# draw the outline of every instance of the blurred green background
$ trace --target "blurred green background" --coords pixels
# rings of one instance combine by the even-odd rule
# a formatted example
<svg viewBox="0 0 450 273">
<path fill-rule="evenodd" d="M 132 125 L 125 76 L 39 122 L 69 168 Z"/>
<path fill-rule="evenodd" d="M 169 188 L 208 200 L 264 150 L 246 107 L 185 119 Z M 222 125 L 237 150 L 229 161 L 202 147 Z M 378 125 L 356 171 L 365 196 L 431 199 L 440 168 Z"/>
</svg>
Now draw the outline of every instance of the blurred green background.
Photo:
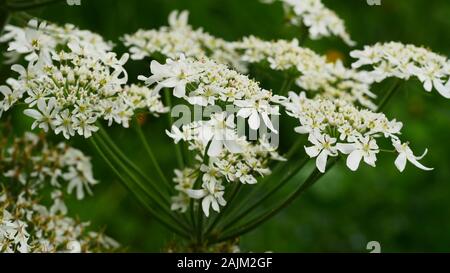
<svg viewBox="0 0 450 273">
<path fill-rule="evenodd" d="M 409 165 L 404 173 L 400 174 L 394 166 L 394 156 L 380 156 L 377 168 L 361 167 L 355 174 L 348 170 L 342 163 L 287 209 L 258 229 L 244 236 L 240 244 L 243 251 L 305 252 L 367 252 L 366 245 L 369 241 L 379 241 L 383 252 L 450 252 L 450 108 L 448 102 L 434 91 L 427 94 L 417 82 L 412 81 L 405 84 L 385 111 L 389 117 L 404 121 L 404 138 L 411 140 L 413 150 L 419 154 L 427 147 L 430 153 L 424 160 L 425 165 L 435 167 L 433 172 L 424 172 Z M 206 31 L 229 40 L 234 40 L 252 34 L 266 39 L 291 38 L 297 36 L 297 30 L 285 25 L 281 5 L 264 5 L 256 0 L 81 0 L 81 6 L 69 6 L 64 2 L 29 13 L 40 18 L 59 23 L 70 23 L 99 33 L 118 44 L 117 52 L 125 52 L 119 41 L 119 37 L 126 33 L 131 33 L 140 28 L 155 28 L 167 24 L 167 17 L 172 9 L 186 9 L 190 11 L 190 23 L 196 27 L 203 27 Z M 392 40 L 426 46 L 446 56 L 450 56 L 450 2 L 446 0 L 382 0 L 382 6 L 369 6 L 365 0 L 323 0 L 325 4 L 345 20 L 347 28 L 353 39 L 358 42 L 358 48 L 365 44 Z M 102 177 L 102 181 L 94 190 L 95 195 L 82 202 L 73 202 L 70 214 L 79 216 L 83 220 L 90 220 L 93 226 L 99 228 L 106 227 L 106 232 L 131 251 L 140 252 L 161 252 L 173 238 L 137 204 L 106 167 L 90 146 L 81 140 L 75 140 L 73 144 L 93 156 L 96 177 Z M 162 128 L 164 121 L 149 119 L 147 128 L 150 139 L 159 144 L 155 147 L 159 160 L 163 163 L 165 170 L 170 171 L 173 165 L 170 141 L 163 133 L 151 128 Z M 339 52 L 346 56 L 350 49 L 338 39 L 323 39 L 319 41 L 308 41 L 305 45 L 323 54 Z M 131 62 L 128 66 L 131 80 L 139 74 L 149 74 L 148 64 L 143 62 Z M 125 140 L 128 146 L 122 146 L 128 152 L 144 158 L 137 143 Z M 29 127 L 29 123 L 13 114 L 17 131 Z M 128 132 L 113 127 L 112 132 L 118 139 L 131 137 Z M 2 68 L 2 79 L 6 76 L 8 68 Z M 352 61 L 345 57 L 344 62 Z"/>
</svg>

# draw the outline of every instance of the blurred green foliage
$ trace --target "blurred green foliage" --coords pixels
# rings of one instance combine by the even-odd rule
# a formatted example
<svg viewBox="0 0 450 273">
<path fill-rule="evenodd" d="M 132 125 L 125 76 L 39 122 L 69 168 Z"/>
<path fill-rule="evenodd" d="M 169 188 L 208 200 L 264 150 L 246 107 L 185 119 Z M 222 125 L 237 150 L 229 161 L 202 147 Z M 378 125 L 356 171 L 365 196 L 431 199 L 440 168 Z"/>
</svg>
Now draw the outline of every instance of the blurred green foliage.
<svg viewBox="0 0 450 273">
<path fill-rule="evenodd" d="M 433 172 L 425 172 L 409 166 L 402 175 L 394 167 L 394 157 L 384 156 L 379 159 L 377 168 L 362 167 L 355 174 L 343 166 L 342 162 L 310 190 L 287 209 L 261 227 L 242 238 L 241 247 L 243 251 L 306 252 L 336 251 L 341 252 L 367 252 L 366 243 L 373 240 L 381 242 L 382 252 L 450 252 L 450 144 L 449 140 L 450 108 L 447 101 L 435 93 L 425 93 L 418 82 L 412 81 L 405 84 L 385 111 L 389 117 L 403 121 L 405 139 L 410 139 L 417 154 L 428 148 L 430 152 L 423 163 L 435 167 Z M 131 33 L 140 28 L 155 28 L 167 24 L 168 13 L 174 9 L 187 9 L 191 12 L 190 23 L 196 27 L 203 27 L 206 31 L 229 40 L 252 34 L 266 39 L 291 38 L 298 36 L 298 30 L 287 26 L 284 21 L 281 5 L 264 5 L 255 0 L 81 0 L 81 6 L 69 6 L 65 2 L 30 12 L 33 16 L 59 23 L 68 22 L 99 33 L 118 44 L 117 51 L 124 52 L 118 38 L 126 33 Z M 357 47 L 375 42 L 392 40 L 428 46 L 436 52 L 450 56 L 450 2 L 446 0 L 382 0 L 382 6 L 368 6 L 365 0 L 323 0 L 326 5 L 337 12 L 345 21 L 352 38 L 358 42 Z M 92 155 L 97 177 L 102 177 L 102 182 L 94 189 L 95 195 L 84 202 L 71 204 L 71 213 L 90 220 L 95 227 L 106 227 L 108 234 L 115 238 L 130 251 L 151 252 L 163 251 L 171 240 L 176 239 L 146 213 L 111 173 L 89 144 L 78 138 L 73 144 Z M 166 120 L 150 118 L 147 122 L 146 130 L 150 140 L 157 144 L 154 148 L 166 171 L 170 173 L 174 166 L 170 141 L 162 132 Z M 130 132 L 113 127 L 112 133 L 120 143 L 128 143 L 123 148 L 146 166 L 145 156 Z M 350 49 L 337 39 L 325 39 L 318 41 L 308 41 L 305 45 L 321 53 L 340 52 L 346 56 Z M 131 80 L 139 74 L 149 74 L 148 64 L 141 62 L 131 62 L 128 66 Z M 12 113 L 15 129 L 19 132 L 29 127 L 29 121 Z M 2 78 L 6 77 L 8 68 L 2 67 Z M 351 60 L 344 56 L 344 62 L 348 64 Z"/>
</svg>

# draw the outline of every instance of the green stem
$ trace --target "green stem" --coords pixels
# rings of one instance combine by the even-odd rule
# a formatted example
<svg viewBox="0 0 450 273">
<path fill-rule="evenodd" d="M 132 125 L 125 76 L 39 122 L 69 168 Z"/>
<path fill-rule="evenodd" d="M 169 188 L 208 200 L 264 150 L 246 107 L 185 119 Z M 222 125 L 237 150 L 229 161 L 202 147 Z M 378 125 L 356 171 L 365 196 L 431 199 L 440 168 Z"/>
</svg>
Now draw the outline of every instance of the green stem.
<svg viewBox="0 0 450 273">
<path fill-rule="evenodd" d="M 197 211 L 197 217 L 198 221 L 197 228 L 197 241 L 198 245 L 201 245 L 203 241 L 203 221 L 204 217 L 201 205 L 199 199 L 198 203 L 199 203 Z"/>
<path fill-rule="evenodd" d="M 165 219 L 156 213 L 152 207 L 148 203 L 140 193 L 139 195 L 139 190 L 135 189 L 130 182 L 126 182 L 127 180 L 122 172 L 118 170 L 110 160 L 110 159 L 102 150 L 94 139 L 95 138 L 90 138 L 91 142 L 100 155 L 110 167 L 113 171 L 131 192 L 133 192 L 140 202 L 151 214 L 156 219 L 167 228 L 173 232 L 185 238 L 188 238 L 188 234 L 182 230 L 178 229 L 178 225 L 172 225 L 169 220 Z"/>
<path fill-rule="evenodd" d="M 133 182 L 151 198 L 154 203 L 158 206 L 160 211 L 164 213 L 176 223 L 180 226 L 186 229 L 189 229 L 184 223 L 174 216 L 173 212 L 169 209 L 170 205 L 167 199 L 162 196 L 158 197 L 157 195 L 154 195 L 153 191 L 144 185 L 141 180 L 136 177 L 132 171 L 123 164 L 121 160 L 117 157 L 115 153 L 109 149 L 109 148 L 103 140 L 95 135 L 93 138 L 98 138 L 99 144 L 101 144 L 96 146 L 104 149 L 103 150 L 104 154 L 108 156 L 112 161 L 109 162 L 114 162 L 125 172 L 123 173 L 132 179 L 130 180 L 125 180 L 122 182 L 129 182 L 127 183 Z"/>
<path fill-rule="evenodd" d="M 93 140 L 97 139 L 98 146 L 103 149 L 104 154 L 105 154 L 111 158 L 111 162 L 115 162 L 117 166 L 123 170 L 125 174 L 126 175 L 130 177 L 132 181 L 136 183 L 145 193 L 152 197 L 157 204 L 163 208 L 167 207 L 171 204 L 162 196 L 157 197 L 152 190 L 148 188 L 145 184 L 143 184 L 141 180 L 135 176 L 135 174 L 124 164 L 123 163 L 121 159 L 116 156 L 115 152 L 111 150 L 101 137 L 94 135 Z"/>
<path fill-rule="evenodd" d="M 242 219 L 255 209 L 272 196 L 287 184 L 291 179 L 295 177 L 304 166 L 309 162 L 309 158 L 305 158 L 299 165 L 295 166 L 294 170 L 290 171 L 286 177 L 282 179 L 282 181 L 276 186 L 272 189 L 266 192 L 263 196 L 255 202 L 250 207 L 239 214 L 236 217 L 229 221 L 230 222 L 221 229 L 224 231 L 241 219 Z"/>
<path fill-rule="evenodd" d="M 144 174 L 142 170 L 138 167 L 137 167 L 135 163 L 128 158 L 122 151 L 114 142 L 100 124 L 97 125 L 100 129 L 98 133 L 102 140 L 103 141 L 111 147 L 116 155 L 120 158 L 121 162 L 123 162 L 129 166 L 132 170 L 138 174 L 147 181 L 150 185 L 154 185 L 152 188 L 163 198 L 168 198 L 169 196 L 163 192 L 159 190 L 159 188 L 156 182 L 149 177 L 149 176 Z"/>
<path fill-rule="evenodd" d="M 383 110 L 389 101 L 390 100 L 401 85 L 402 81 L 399 79 L 395 79 L 394 82 L 390 88 L 385 94 L 381 101 L 380 102 L 379 106 L 377 108 L 377 112 L 379 112 Z"/>
<path fill-rule="evenodd" d="M 202 243 L 203 221 L 203 213 L 200 199 L 196 203 L 191 197 L 190 204 L 190 211 L 191 219 L 193 230 L 197 230 L 197 244 L 201 244 Z M 206 146 L 205 151 L 203 156 L 203 160 L 204 164 L 209 164 L 209 160 L 208 151 L 212 141 L 210 141 Z M 197 188 L 201 185 L 203 177 L 203 173 L 199 170 L 199 174 L 195 182 L 194 181 L 193 189 Z M 197 203 L 197 220 L 195 217 L 195 212 L 194 205 Z"/>
<path fill-rule="evenodd" d="M 240 236 L 252 230 L 275 215 L 283 209 L 290 205 L 295 199 L 303 193 L 309 188 L 317 182 L 324 174 L 315 169 L 305 182 L 293 193 L 284 201 L 278 206 L 262 215 L 231 231 L 227 234 L 213 241 L 215 243 L 229 240 Z M 337 158 L 328 164 L 328 169 L 332 167 L 337 161 Z"/>
<path fill-rule="evenodd" d="M 238 183 L 234 188 L 232 192 L 230 197 L 226 199 L 228 199 L 227 206 L 223 209 L 221 213 L 217 215 L 213 222 L 207 229 L 205 233 L 208 236 L 210 232 L 214 229 L 219 222 L 223 215 L 227 212 L 230 207 L 230 206 L 237 195 L 240 189 L 241 189 L 242 183 L 238 182 Z"/>
<path fill-rule="evenodd" d="M 298 40 L 299 42 L 299 46 L 303 46 L 306 42 L 308 40 L 309 34 L 309 27 L 302 23 L 300 31 L 300 36 Z"/>
<path fill-rule="evenodd" d="M 299 138 L 290 149 L 285 156 L 287 160 L 276 164 L 271 174 L 258 181 L 258 185 L 262 185 L 263 186 L 277 175 L 286 168 L 292 166 L 292 162 L 289 166 L 290 161 L 289 160 L 297 150 L 301 147 L 304 142 L 304 138 Z M 252 201 L 254 196 L 259 192 L 255 188 L 251 193 L 246 195 L 244 199 L 240 203 L 243 205 L 232 209 L 230 214 L 225 216 L 224 222 L 235 213 L 236 209 L 238 210 L 237 214 Z M 225 211 L 228 212 L 231 208 L 231 203 L 225 207 L 229 209 Z M 303 165 L 297 166 L 297 172 L 304 166 Z M 307 164 L 305 162 L 301 164 Z M 289 174 L 292 172 L 288 172 L 288 176 Z M 264 190 L 265 193 L 268 190 Z M 225 213 L 220 213 L 223 214 Z"/>
<path fill-rule="evenodd" d="M 153 165 L 161 179 L 163 180 L 169 193 L 171 193 L 171 190 L 170 183 L 163 173 L 161 168 L 155 157 L 153 152 L 143 132 L 141 127 L 135 118 L 135 125 L 136 131 L 140 140 L 144 147 Z"/>
</svg>

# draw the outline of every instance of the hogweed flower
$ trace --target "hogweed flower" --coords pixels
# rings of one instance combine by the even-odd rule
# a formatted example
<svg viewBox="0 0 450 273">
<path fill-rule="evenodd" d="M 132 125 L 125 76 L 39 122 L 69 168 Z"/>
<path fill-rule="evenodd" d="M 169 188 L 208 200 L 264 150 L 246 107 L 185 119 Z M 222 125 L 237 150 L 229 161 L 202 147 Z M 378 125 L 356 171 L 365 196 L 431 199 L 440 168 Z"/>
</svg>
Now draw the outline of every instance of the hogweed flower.
<svg viewBox="0 0 450 273">
<path fill-rule="evenodd" d="M 239 72 L 246 69 L 239 63 L 239 57 L 233 49 L 232 44 L 220 38 L 215 37 L 199 28 L 195 29 L 188 24 L 189 11 L 185 10 L 183 11 L 172 11 L 169 16 L 169 25 L 161 27 L 157 30 L 147 30 L 139 29 L 136 33 L 124 35 L 122 39 L 124 43 L 129 49 L 131 59 L 136 60 L 141 60 L 147 57 L 163 56 L 165 58 L 176 59 L 182 54 L 188 57 L 198 58 L 196 59 L 207 57 L 220 63 L 229 64 L 233 67 L 240 68 Z"/>
<path fill-rule="evenodd" d="M 2 157 L 0 164 L 0 175 L 7 178 L 0 185 L 0 252 L 67 252 L 70 245 L 75 243 L 80 246 L 79 251 L 87 252 L 96 251 L 111 251 L 118 247 L 117 243 L 112 239 L 102 234 L 88 230 L 88 223 L 82 223 L 67 216 L 68 209 L 64 202 L 65 190 L 69 195 L 75 190 L 78 199 L 84 198 L 86 192 L 91 193 L 90 187 L 98 183 L 93 176 L 90 158 L 86 157 L 82 152 L 63 143 L 53 146 L 44 139 L 31 133 L 26 133 L 23 137 L 17 138 L 10 144 L 2 140 L 0 150 Z M 42 200 L 47 189 L 51 189 L 50 197 L 53 202 L 52 206 L 46 206 Z"/>
<path fill-rule="evenodd" d="M 343 20 L 333 11 L 324 6 L 321 0 L 262 0 L 260 1 L 270 3 L 278 1 L 282 2 L 291 24 L 302 26 L 306 26 L 310 37 L 315 40 L 324 37 L 336 36 L 341 38 L 345 43 L 351 46 L 355 46 L 355 43 L 347 32 Z"/>
<path fill-rule="evenodd" d="M 311 92 L 316 92 L 319 96 L 327 98 L 340 98 L 351 102 L 358 103 L 370 109 L 376 109 L 376 105 L 371 100 L 376 97 L 371 91 L 371 85 L 374 81 L 369 73 L 347 68 L 339 61 L 332 63 L 327 62 L 326 57 L 322 56 L 307 48 L 300 47 L 298 40 L 294 39 L 291 41 L 284 40 L 270 41 L 265 41 L 253 36 L 244 37 L 242 41 L 234 43 L 234 48 L 241 53 L 241 58 L 243 62 L 250 63 L 256 63 L 267 62 L 271 69 L 281 71 L 290 74 L 295 72 L 293 76 L 297 85 L 304 90 Z"/>
<path fill-rule="evenodd" d="M 446 98 L 450 98 L 450 61 L 445 56 L 439 55 L 423 47 L 419 47 L 409 44 L 404 44 L 397 42 L 391 42 L 387 43 L 378 43 L 372 46 L 365 46 L 363 50 L 354 50 L 349 54 L 357 60 L 351 65 L 356 68 L 369 66 L 373 69 L 368 72 L 378 82 L 390 77 L 394 77 L 406 80 L 412 77 L 419 79 L 423 84 L 425 91 L 430 92 L 434 88 L 441 95 Z"/>
<path fill-rule="evenodd" d="M 249 126 L 254 130 L 258 130 L 262 122 L 273 131 L 276 131 L 269 117 L 272 115 L 279 115 L 279 111 L 278 106 L 274 105 L 273 100 L 272 92 L 261 88 L 256 82 L 224 65 L 220 64 L 208 59 L 203 59 L 197 60 L 186 58 L 182 55 L 178 60 L 174 60 L 168 59 L 165 65 L 153 60 L 150 67 L 152 75 L 149 77 L 140 76 L 139 79 L 143 80 L 148 85 L 155 85 L 154 92 L 158 92 L 163 88 L 173 88 L 173 94 L 175 97 L 182 98 L 193 105 L 205 106 L 227 103 L 236 106 L 239 110 L 237 115 L 248 119 Z"/>
<path fill-rule="evenodd" d="M 424 170 L 431 170 L 416 161 L 421 158 L 414 157 L 412 152 L 407 143 L 401 144 L 399 137 L 401 133 L 402 123 L 395 120 L 389 120 L 383 113 L 377 113 L 364 109 L 359 109 L 353 105 L 343 100 L 308 99 L 303 92 L 299 95 L 291 92 L 288 99 L 282 103 L 286 108 L 286 110 L 289 115 L 298 119 L 301 125 L 294 130 L 300 134 L 307 134 L 309 142 L 314 145 L 310 147 L 305 147 L 306 153 L 312 158 L 317 157 L 316 166 L 321 172 L 325 172 L 326 161 L 328 156 L 336 157 L 340 154 L 348 155 L 346 165 L 353 171 L 357 170 L 362 159 L 367 164 L 374 167 L 377 159 L 377 155 L 381 152 L 389 150 L 389 146 L 381 149 L 377 143 L 377 139 L 382 138 L 387 138 L 395 150 L 399 154 L 395 164 L 400 171 L 404 170 L 407 159 L 417 167 Z"/>
<path fill-rule="evenodd" d="M 128 78 L 127 73 L 123 67 L 129 56 L 124 55 L 121 59 L 117 59 L 116 54 L 109 51 L 108 43 L 104 42 L 95 34 L 68 26 L 64 28 L 42 25 L 38 29 L 9 27 L 9 31 L 2 39 L 9 42 L 9 50 L 15 50 L 19 54 L 29 53 L 27 67 L 15 64 L 11 68 L 20 75 L 16 78 L 11 78 L 7 82 L 10 86 L 2 86 L 1 91 L 4 97 L 0 104 L 0 113 L 9 109 L 17 102 L 23 100 L 28 109 L 23 112 L 35 120 L 31 129 L 38 127 L 46 131 L 52 130 L 57 134 L 62 133 L 64 137 L 68 139 L 77 134 L 87 138 L 99 129 L 95 124 L 97 120 L 107 120 L 110 126 L 113 122 L 128 127 L 136 109 L 143 108 L 154 114 L 164 113 L 168 110 L 162 105 L 159 94 L 155 94 L 145 87 L 140 87 L 136 85 L 126 86 Z M 43 46 L 36 48 L 29 48 L 26 43 L 31 39 Z M 18 38 L 25 36 L 24 41 Z M 30 53 L 24 49 L 31 49 Z M 45 43 L 40 40 L 52 42 Z M 90 43 L 85 40 L 90 38 Z M 22 48 L 17 44 L 22 43 Z"/>
<path fill-rule="evenodd" d="M 167 133 L 177 143 L 181 140 L 188 142 L 190 150 L 194 151 L 199 161 L 195 167 L 197 171 L 195 178 L 183 178 L 181 174 L 186 174 L 187 170 L 179 170 L 175 181 L 182 181 L 183 185 L 175 187 L 181 193 L 173 199 L 172 209 L 186 211 L 189 198 L 202 199 L 202 208 L 205 215 L 209 216 L 210 205 L 215 211 L 220 212 L 220 206 L 225 206 L 226 202 L 223 198 L 225 188 L 224 181 L 233 182 L 238 181 L 245 184 L 253 184 L 257 182 L 255 176 L 269 174 L 270 170 L 266 166 L 270 159 L 281 160 L 275 149 L 266 144 L 255 145 L 247 141 L 245 137 L 239 135 L 235 121 L 240 117 L 247 119 L 249 127 L 254 130 L 258 130 L 263 124 L 276 133 L 276 130 L 270 119 L 270 115 L 279 115 L 278 108 L 273 101 L 272 93 L 267 90 L 260 88 L 258 84 L 247 77 L 227 68 L 226 66 L 207 59 L 195 60 L 182 56 L 177 60 L 168 59 L 166 64 L 161 64 L 156 61 L 151 61 L 151 77 L 139 77 L 147 84 L 154 87 L 154 92 L 159 92 L 161 88 L 173 89 L 173 96 L 183 98 L 189 104 L 204 106 L 219 105 L 231 105 L 237 108 L 235 113 L 229 113 L 225 111 L 213 114 L 206 120 L 195 121 L 184 125 L 180 128 L 174 126 Z M 200 176 L 202 180 L 201 189 L 195 188 L 195 181 Z"/>
</svg>

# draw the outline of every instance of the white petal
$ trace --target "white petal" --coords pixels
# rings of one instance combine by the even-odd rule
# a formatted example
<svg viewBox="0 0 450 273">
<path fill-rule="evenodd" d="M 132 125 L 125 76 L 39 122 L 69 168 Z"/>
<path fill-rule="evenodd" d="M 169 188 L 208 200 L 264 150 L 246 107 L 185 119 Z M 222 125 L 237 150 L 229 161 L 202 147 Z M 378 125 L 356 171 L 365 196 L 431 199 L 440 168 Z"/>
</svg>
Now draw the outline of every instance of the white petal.
<svg viewBox="0 0 450 273">
<path fill-rule="evenodd" d="M 338 143 L 336 146 L 337 150 L 344 154 L 350 154 L 352 152 L 356 149 L 355 144 L 347 143 Z"/>
<path fill-rule="evenodd" d="M 208 156 L 213 157 L 217 157 L 222 152 L 223 148 L 223 142 L 224 141 L 220 140 L 213 139 L 208 150 Z"/>
<path fill-rule="evenodd" d="M 319 155 L 316 160 L 316 165 L 319 171 L 323 173 L 325 172 L 326 166 L 327 161 L 328 153 L 327 151 L 323 150 Z"/>
<path fill-rule="evenodd" d="M 173 93 L 175 97 L 181 98 L 185 96 L 186 92 L 186 84 L 184 83 L 180 83 L 176 85 L 174 89 L 174 93 Z"/>
<path fill-rule="evenodd" d="M 12 93 L 11 89 L 7 86 L 0 86 L 0 93 L 2 93 L 5 97 Z"/>
<path fill-rule="evenodd" d="M 200 199 L 206 196 L 207 192 L 203 189 L 199 190 L 194 190 L 190 189 L 185 192 L 187 193 L 189 197 L 196 199 Z"/>
<path fill-rule="evenodd" d="M 416 159 L 419 160 L 420 160 L 424 157 L 425 157 L 428 152 L 428 149 L 425 149 L 424 153 L 420 156 L 416 156 Z"/>
<path fill-rule="evenodd" d="M 249 118 L 248 122 L 249 126 L 252 130 L 258 130 L 260 126 L 260 119 L 259 115 L 257 111 L 253 111 Z"/>
<path fill-rule="evenodd" d="M 211 198 L 211 205 L 214 211 L 219 212 L 220 212 L 220 208 L 218 203 L 216 199 Z"/>
<path fill-rule="evenodd" d="M 304 126 L 299 126 L 295 128 L 294 127 L 294 131 L 300 134 L 305 134 L 310 133 L 311 130 L 308 127 Z"/>
<path fill-rule="evenodd" d="M 396 167 L 397 167 L 400 172 L 403 172 L 405 168 L 407 159 L 405 153 L 400 153 L 396 159 L 394 163 Z"/>
<path fill-rule="evenodd" d="M 431 80 L 426 80 L 424 83 L 424 89 L 428 92 L 430 92 L 431 91 L 433 86 L 432 87 L 432 83 Z"/>
<path fill-rule="evenodd" d="M 305 145 L 305 149 L 306 153 L 312 158 L 315 157 L 320 153 L 320 149 L 316 146 L 306 147 Z"/>
<path fill-rule="evenodd" d="M 47 107 L 44 99 L 39 99 L 37 102 L 38 109 L 42 112 L 45 112 L 46 108 Z"/>
<path fill-rule="evenodd" d="M 266 126 L 273 132 L 277 134 L 278 132 L 274 127 L 268 115 L 264 112 L 265 113 L 261 113 L 261 115 Z"/>
<path fill-rule="evenodd" d="M 408 156 L 407 159 L 414 165 L 420 169 L 427 171 L 430 171 L 434 169 L 432 168 L 430 168 L 423 165 L 419 162 L 418 162 L 414 156 Z"/>
<path fill-rule="evenodd" d="M 450 79 L 446 86 L 443 85 L 439 80 L 435 80 L 434 83 L 434 85 L 439 94 L 440 94 L 444 97 L 448 99 L 450 99 Z"/>
<path fill-rule="evenodd" d="M 212 197 L 210 196 L 205 197 L 202 201 L 202 209 L 206 217 L 209 217 L 209 210 L 212 200 L 211 201 Z"/>
<path fill-rule="evenodd" d="M 153 60 L 150 65 L 150 69 L 152 74 L 163 74 L 161 73 L 166 72 L 166 66 L 162 64 L 161 64 L 155 60 Z"/>
<path fill-rule="evenodd" d="M 225 140 L 224 143 L 228 150 L 232 153 L 240 153 L 242 152 L 242 148 L 236 141 L 232 140 Z"/>
<path fill-rule="evenodd" d="M 347 166 L 348 166 L 350 170 L 355 171 L 358 169 L 360 162 L 362 158 L 362 154 L 360 150 L 356 150 L 352 152 L 351 152 L 347 159 Z"/>
<path fill-rule="evenodd" d="M 34 109 L 26 109 L 24 112 L 24 114 L 37 120 L 41 119 L 42 118 L 42 114 L 38 111 Z"/>
</svg>

